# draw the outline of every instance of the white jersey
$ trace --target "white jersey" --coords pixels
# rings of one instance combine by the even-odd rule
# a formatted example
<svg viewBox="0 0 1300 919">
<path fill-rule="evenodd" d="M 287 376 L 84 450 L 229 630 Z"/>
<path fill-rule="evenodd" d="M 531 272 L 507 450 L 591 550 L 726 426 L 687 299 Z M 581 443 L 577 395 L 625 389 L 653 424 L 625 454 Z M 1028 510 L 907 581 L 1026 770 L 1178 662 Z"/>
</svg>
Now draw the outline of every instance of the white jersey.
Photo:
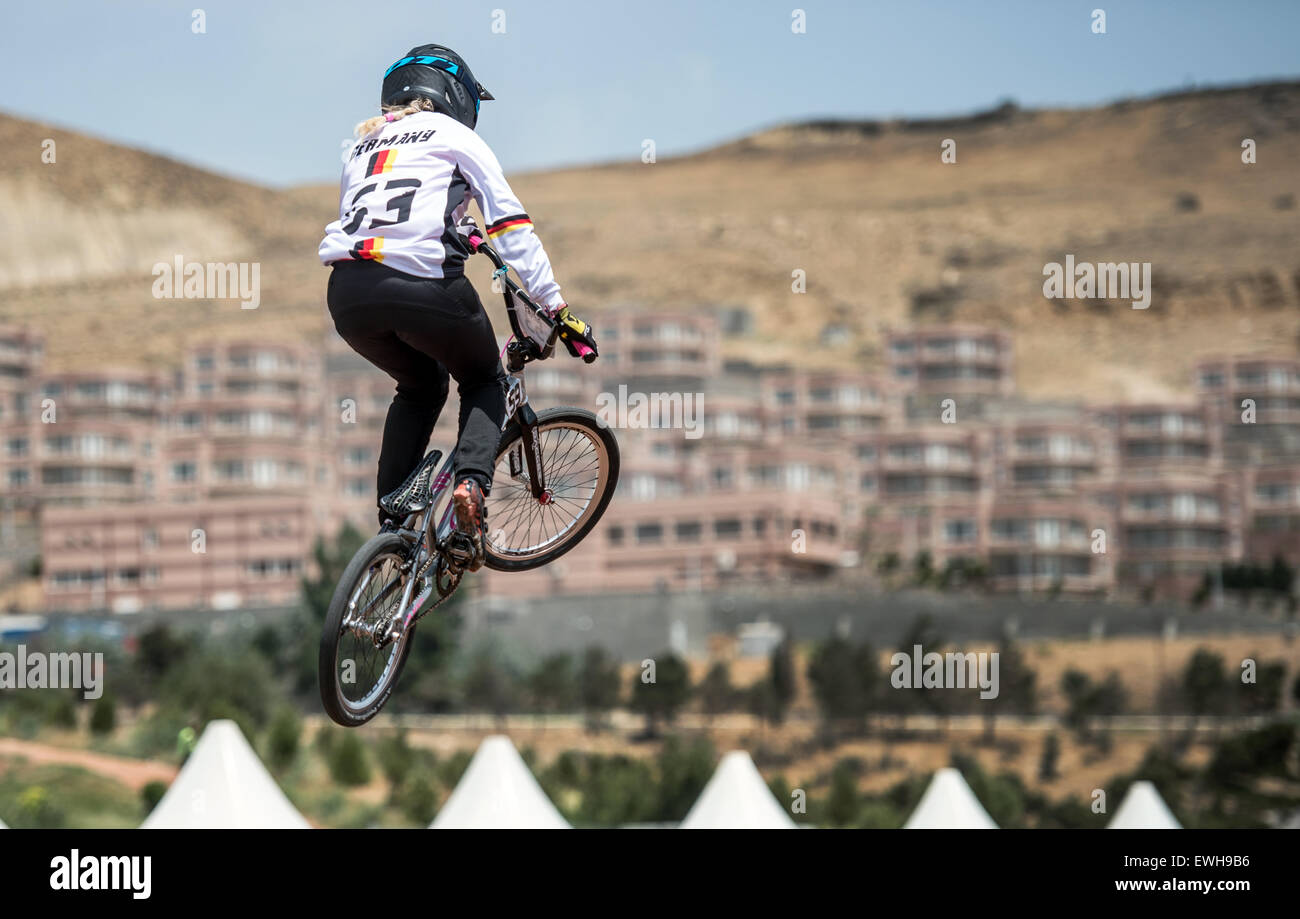
<svg viewBox="0 0 1300 919">
<path fill-rule="evenodd" d="M 343 171 L 340 190 L 339 219 L 329 224 L 318 251 L 323 265 L 349 260 L 370 259 L 415 276 L 434 278 L 461 276 L 469 251 L 455 227 L 473 198 L 479 205 L 486 223 L 485 232 L 499 254 L 518 274 L 532 299 L 552 309 L 564 303 L 544 248 L 490 148 L 473 130 L 442 113 L 420 112 L 386 124 L 356 144 Z"/>
</svg>

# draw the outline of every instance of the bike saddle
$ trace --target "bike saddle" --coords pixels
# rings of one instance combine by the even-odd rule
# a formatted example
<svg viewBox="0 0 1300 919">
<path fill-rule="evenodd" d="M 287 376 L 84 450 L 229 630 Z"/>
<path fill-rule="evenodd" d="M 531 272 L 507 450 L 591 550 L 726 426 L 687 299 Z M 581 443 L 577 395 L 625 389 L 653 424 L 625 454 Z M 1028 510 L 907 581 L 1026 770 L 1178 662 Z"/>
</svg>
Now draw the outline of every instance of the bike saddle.
<svg viewBox="0 0 1300 919">
<path fill-rule="evenodd" d="M 391 517 L 399 519 L 428 508 L 431 498 L 431 485 L 436 467 L 442 456 L 441 451 L 435 449 L 429 453 L 400 486 L 379 500 L 379 508 Z"/>
</svg>

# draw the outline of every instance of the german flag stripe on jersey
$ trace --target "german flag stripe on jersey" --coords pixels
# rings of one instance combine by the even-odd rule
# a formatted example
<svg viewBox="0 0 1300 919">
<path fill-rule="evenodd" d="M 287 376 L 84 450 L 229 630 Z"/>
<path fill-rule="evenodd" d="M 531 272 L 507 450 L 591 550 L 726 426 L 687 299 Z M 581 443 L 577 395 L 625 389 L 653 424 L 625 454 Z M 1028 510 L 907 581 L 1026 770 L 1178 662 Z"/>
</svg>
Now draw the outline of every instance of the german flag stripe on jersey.
<svg viewBox="0 0 1300 919">
<path fill-rule="evenodd" d="M 383 237 L 362 239 L 354 246 L 351 252 L 353 258 L 365 260 L 383 261 Z"/>
<path fill-rule="evenodd" d="M 489 225 L 487 229 L 489 238 L 496 238 L 506 233 L 519 229 L 532 226 L 531 218 L 526 214 L 518 214 L 503 218 Z"/>
<path fill-rule="evenodd" d="M 371 176 L 391 172 L 398 152 L 392 149 L 386 149 L 376 152 L 371 156 L 367 167 L 366 176 Z"/>
</svg>

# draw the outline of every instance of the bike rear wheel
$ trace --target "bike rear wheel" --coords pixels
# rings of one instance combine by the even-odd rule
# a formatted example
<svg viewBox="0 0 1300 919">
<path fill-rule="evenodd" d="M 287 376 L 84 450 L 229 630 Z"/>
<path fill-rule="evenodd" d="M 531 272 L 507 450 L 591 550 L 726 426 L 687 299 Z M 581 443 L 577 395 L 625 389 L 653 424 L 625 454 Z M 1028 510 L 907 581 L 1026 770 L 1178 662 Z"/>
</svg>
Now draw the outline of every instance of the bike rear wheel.
<svg viewBox="0 0 1300 919">
<path fill-rule="evenodd" d="M 329 606 L 322 633 L 318 661 L 319 688 L 323 707 L 332 720 L 343 726 L 359 726 L 374 717 L 390 697 L 409 655 L 414 629 L 413 623 L 396 642 L 387 640 L 386 633 L 404 593 L 406 576 L 402 574 L 411 546 L 395 533 L 380 533 L 365 543 L 345 569 Z"/>
<path fill-rule="evenodd" d="M 499 571 L 524 571 L 545 565 L 571 550 L 592 530 L 606 509 L 617 485 L 620 461 L 618 444 L 608 427 L 601 424 L 591 412 L 571 407 L 548 408 L 538 414 L 538 430 L 546 492 L 540 500 L 531 493 L 527 465 L 522 461 L 522 430 L 514 420 L 502 434 L 491 493 L 487 500 L 486 566 Z M 512 476 L 512 452 L 520 472 Z"/>
</svg>

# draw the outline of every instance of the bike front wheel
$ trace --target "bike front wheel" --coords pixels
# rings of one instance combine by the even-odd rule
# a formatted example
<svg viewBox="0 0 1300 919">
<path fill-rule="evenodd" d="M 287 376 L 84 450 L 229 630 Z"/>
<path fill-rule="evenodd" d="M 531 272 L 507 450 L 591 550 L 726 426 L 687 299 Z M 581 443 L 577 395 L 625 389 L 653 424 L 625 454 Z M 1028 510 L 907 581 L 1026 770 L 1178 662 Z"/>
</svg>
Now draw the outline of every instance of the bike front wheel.
<svg viewBox="0 0 1300 919">
<path fill-rule="evenodd" d="M 326 615 L 319 649 L 318 672 L 321 700 L 326 713 L 339 725 L 352 727 L 363 724 L 375 716 L 390 697 L 409 654 L 415 626 L 408 627 L 396 642 L 386 638 L 402 600 L 407 576 L 408 544 L 395 533 L 382 533 L 368 540 L 352 559 L 340 579 Z"/>
<path fill-rule="evenodd" d="M 521 571 L 547 565 L 573 548 L 592 530 L 608 506 L 617 484 L 619 469 L 619 448 L 613 433 L 590 412 L 572 407 L 549 408 L 538 414 L 538 437 L 545 490 L 540 498 L 533 495 L 528 469 L 522 453 L 522 430 L 515 420 L 502 432 L 491 493 L 487 500 L 486 565 L 496 571 Z"/>
</svg>

